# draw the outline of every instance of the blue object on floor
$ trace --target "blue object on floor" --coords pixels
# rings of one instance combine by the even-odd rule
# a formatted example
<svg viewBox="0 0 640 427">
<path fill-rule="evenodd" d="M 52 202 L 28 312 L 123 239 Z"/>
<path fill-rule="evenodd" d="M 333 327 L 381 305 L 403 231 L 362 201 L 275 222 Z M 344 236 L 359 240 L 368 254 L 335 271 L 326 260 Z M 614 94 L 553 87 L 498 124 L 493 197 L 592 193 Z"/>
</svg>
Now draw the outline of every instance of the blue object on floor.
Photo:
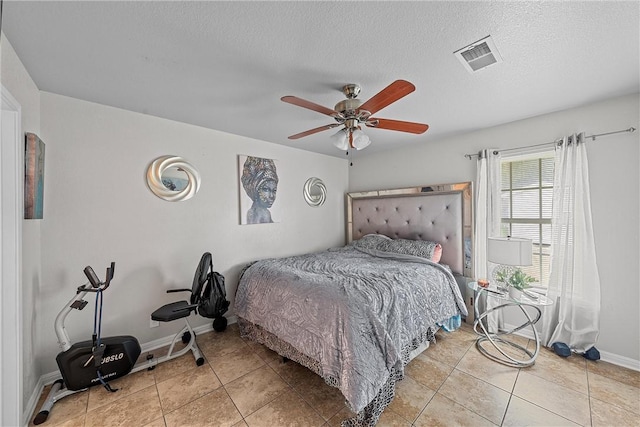
<svg viewBox="0 0 640 427">
<path fill-rule="evenodd" d="M 571 354 L 571 350 L 565 343 L 557 342 L 551 345 L 553 349 L 556 354 L 562 357 L 569 357 Z"/>
<path fill-rule="evenodd" d="M 582 356 L 590 360 L 599 360 L 600 358 L 600 354 L 598 350 L 594 347 L 592 347 L 586 351 Z"/>
<path fill-rule="evenodd" d="M 461 316 L 462 315 L 458 314 L 453 316 L 446 321 L 445 322 L 437 323 L 437 325 L 441 327 L 447 332 L 451 332 L 457 330 L 461 325 Z"/>
</svg>

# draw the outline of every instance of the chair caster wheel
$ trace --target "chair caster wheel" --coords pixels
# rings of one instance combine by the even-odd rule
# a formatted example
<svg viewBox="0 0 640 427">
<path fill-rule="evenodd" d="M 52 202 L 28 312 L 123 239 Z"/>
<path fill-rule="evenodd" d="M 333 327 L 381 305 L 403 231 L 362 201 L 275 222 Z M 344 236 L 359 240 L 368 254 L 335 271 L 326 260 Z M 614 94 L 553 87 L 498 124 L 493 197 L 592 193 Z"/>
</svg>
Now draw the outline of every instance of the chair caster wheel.
<svg viewBox="0 0 640 427">
<path fill-rule="evenodd" d="M 227 319 L 224 317 L 219 317 L 214 319 L 213 324 L 213 329 L 217 332 L 221 332 L 225 330 L 227 326 Z"/>
<path fill-rule="evenodd" d="M 198 366 L 202 366 L 204 363 L 204 358 L 200 357 L 202 358 L 197 359 L 196 361 L 196 365 Z"/>
<path fill-rule="evenodd" d="M 191 333 L 188 331 L 183 334 L 181 339 L 183 344 L 186 344 L 190 342 L 191 338 Z"/>
</svg>

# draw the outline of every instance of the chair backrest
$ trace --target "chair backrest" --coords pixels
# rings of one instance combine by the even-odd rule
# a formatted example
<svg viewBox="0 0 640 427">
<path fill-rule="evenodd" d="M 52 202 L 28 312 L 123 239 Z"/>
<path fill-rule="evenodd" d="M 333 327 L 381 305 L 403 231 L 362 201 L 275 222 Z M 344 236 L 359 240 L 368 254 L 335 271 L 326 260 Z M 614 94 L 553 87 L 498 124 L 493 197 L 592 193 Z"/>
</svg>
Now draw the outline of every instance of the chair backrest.
<svg viewBox="0 0 640 427">
<path fill-rule="evenodd" d="M 192 286 L 192 291 L 190 301 L 191 304 L 195 304 L 199 303 L 203 287 L 207 280 L 209 273 L 213 271 L 212 254 L 206 251 L 202 256 L 195 273 Z"/>
</svg>

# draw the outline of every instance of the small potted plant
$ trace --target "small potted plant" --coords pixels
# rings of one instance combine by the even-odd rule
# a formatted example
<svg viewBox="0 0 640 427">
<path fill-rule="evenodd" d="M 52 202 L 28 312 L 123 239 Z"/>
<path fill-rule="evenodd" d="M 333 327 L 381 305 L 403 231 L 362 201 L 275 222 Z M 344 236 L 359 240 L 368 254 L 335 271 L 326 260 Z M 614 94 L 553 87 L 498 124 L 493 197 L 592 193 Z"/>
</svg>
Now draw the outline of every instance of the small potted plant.
<svg viewBox="0 0 640 427">
<path fill-rule="evenodd" d="M 535 281 L 534 277 L 528 275 L 518 268 L 514 269 L 500 269 L 496 272 L 495 277 L 497 281 L 502 283 L 508 287 L 510 297 L 517 300 L 520 299 L 524 290 L 530 286 L 529 284 Z"/>
</svg>

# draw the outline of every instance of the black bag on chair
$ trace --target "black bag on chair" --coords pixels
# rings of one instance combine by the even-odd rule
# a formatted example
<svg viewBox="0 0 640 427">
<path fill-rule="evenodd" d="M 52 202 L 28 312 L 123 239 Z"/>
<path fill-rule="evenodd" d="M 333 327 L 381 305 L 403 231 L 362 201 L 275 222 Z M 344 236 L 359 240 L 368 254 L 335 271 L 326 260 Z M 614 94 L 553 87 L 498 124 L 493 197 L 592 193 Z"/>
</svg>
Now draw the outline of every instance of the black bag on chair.
<svg viewBox="0 0 640 427">
<path fill-rule="evenodd" d="M 222 316 L 228 309 L 230 302 L 226 300 L 225 277 L 219 273 L 214 271 L 210 271 L 207 278 L 207 282 L 204 288 L 200 303 L 199 304 L 198 311 L 200 315 L 209 318 L 217 318 Z"/>
<path fill-rule="evenodd" d="M 218 332 L 225 331 L 227 324 L 227 320 L 223 315 L 228 309 L 230 302 L 226 300 L 226 292 L 224 276 L 217 272 L 213 271 L 212 255 L 207 252 L 202 257 L 198 266 L 194 279 L 194 289 L 198 287 L 198 292 L 202 291 L 196 302 L 198 305 L 198 314 L 204 317 L 210 318 L 214 318 L 213 325 L 214 330 Z"/>
</svg>

